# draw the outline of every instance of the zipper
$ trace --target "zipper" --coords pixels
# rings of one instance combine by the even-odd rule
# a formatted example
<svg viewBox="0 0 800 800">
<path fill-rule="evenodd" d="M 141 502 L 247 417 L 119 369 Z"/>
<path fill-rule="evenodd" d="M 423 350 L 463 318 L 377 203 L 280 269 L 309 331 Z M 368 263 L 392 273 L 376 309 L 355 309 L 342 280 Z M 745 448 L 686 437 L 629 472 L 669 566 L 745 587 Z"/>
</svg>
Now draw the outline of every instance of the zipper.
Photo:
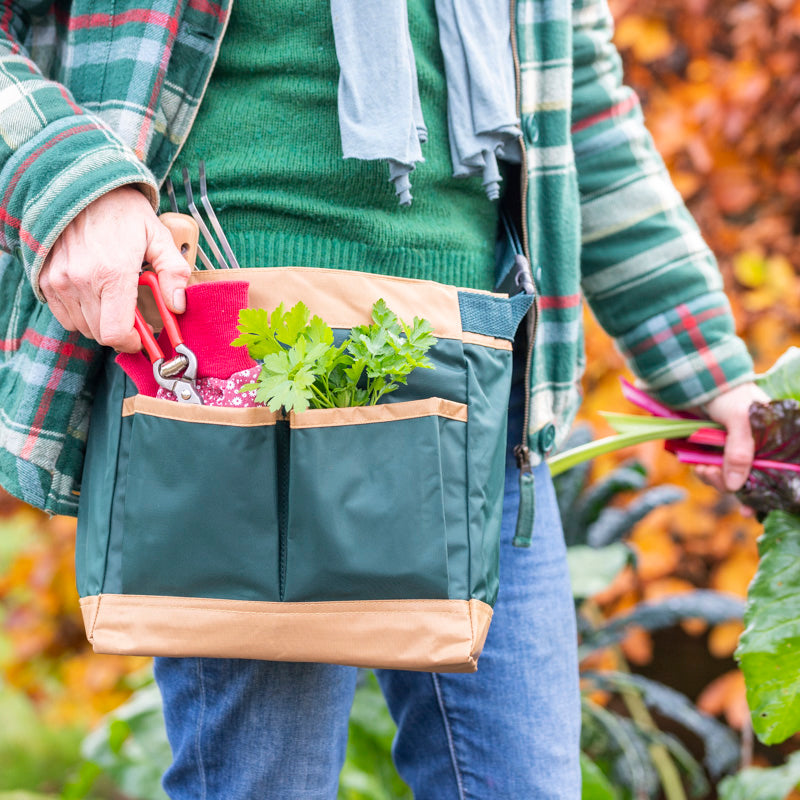
<svg viewBox="0 0 800 800">
<path fill-rule="evenodd" d="M 530 379 L 533 350 L 539 320 L 539 297 L 533 273 L 533 264 L 530 253 L 527 214 L 527 196 L 528 180 L 527 155 L 524 140 L 520 135 L 521 165 L 520 186 L 522 250 L 531 268 L 531 279 L 533 283 L 533 304 L 528 316 L 527 346 L 524 377 L 525 395 L 522 442 L 514 448 L 518 466 L 522 470 L 526 465 L 528 473 L 530 470 L 530 451 L 527 444 L 527 433 L 530 421 Z M 510 37 L 515 76 L 515 86 L 517 110 L 521 121 L 522 117 L 521 100 L 521 73 L 516 32 L 516 0 L 510 0 Z"/>
<path fill-rule="evenodd" d="M 530 423 L 531 398 L 530 383 L 533 352 L 539 317 L 539 298 L 530 251 L 527 215 L 527 198 L 528 180 L 527 155 L 524 138 L 520 136 L 521 163 L 520 188 L 520 210 L 523 254 L 528 260 L 533 288 L 533 304 L 527 315 L 527 347 L 524 372 L 524 389 L 525 393 L 523 412 L 522 441 L 513 448 L 519 474 L 520 502 L 513 545 L 523 547 L 530 546 L 533 526 L 535 497 L 530 448 L 528 444 L 528 431 Z M 518 50 L 516 22 L 516 0 L 510 0 L 510 37 L 515 76 L 516 103 L 521 125 L 522 120 L 521 93 L 521 70 Z"/>
</svg>

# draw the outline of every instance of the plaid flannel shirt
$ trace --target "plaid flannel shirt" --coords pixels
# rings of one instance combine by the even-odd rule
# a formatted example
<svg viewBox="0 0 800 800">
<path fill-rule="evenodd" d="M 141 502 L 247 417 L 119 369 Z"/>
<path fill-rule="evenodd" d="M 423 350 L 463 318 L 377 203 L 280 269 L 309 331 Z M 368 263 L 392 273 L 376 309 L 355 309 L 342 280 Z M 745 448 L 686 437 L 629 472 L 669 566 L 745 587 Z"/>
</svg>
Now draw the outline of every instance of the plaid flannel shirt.
<svg viewBox="0 0 800 800">
<path fill-rule="evenodd" d="M 0 482 L 9 492 L 53 513 L 75 514 L 94 381 L 102 356 L 99 345 L 63 330 L 37 296 L 37 277 L 49 249 L 69 221 L 94 198 L 123 184 L 138 184 L 156 207 L 159 186 L 188 134 L 224 35 L 231 3 L 206 0 L 120 0 L 108 8 L 89 0 L 3 2 L 0 24 L 0 288 Z M 520 65 L 520 100 L 525 153 L 523 185 L 527 240 L 539 292 L 539 318 L 531 378 L 532 416 L 528 438 L 536 459 L 563 440 L 579 403 L 583 355 L 580 306 L 582 290 L 645 386 L 663 401 L 677 407 L 701 403 L 753 374 L 744 344 L 737 337 L 715 262 L 687 212 L 645 130 L 636 96 L 621 84 L 620 60 L 611 42 L 612 22 L 604 0 L 515 0 L 515 43 Z"/>
</svg>

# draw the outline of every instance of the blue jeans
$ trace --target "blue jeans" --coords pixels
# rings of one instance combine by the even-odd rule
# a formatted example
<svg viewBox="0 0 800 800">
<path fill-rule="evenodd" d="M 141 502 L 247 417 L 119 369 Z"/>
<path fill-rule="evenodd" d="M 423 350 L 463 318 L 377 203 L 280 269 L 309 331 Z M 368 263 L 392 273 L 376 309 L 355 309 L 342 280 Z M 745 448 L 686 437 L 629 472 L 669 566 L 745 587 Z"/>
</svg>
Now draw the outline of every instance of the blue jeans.
<svg viewBox="0 0 800 800">
<path fill-rule="evenodd" d="M 500 565 L 500 589 L 488 637 L 475 674 L 438 674 L 377 669 L 376 675 L 398 729 L 393 750 L 396 767 L 419 800 L 580 800 L 579 740 L 580 716 L 575 624 L 561 524 L 550 477 L 545 464 L 536 469 L 536 513 L 532 545 L 528 550 L 511 546 L 519 497 L 516 468 L 510 453 L 506 474 Z M 155 660 L 155 676 L 163 696 L 166 724 L 174 760 L 164 778 L 164 788 L 173 800 L 333 800 L 345 754 L 349 713 L 356 685 L 356 669 L 330 665 L 199 658 L 159 658 Z M 521 393 L 515 385 L 509 416 L 509 442 L 517 441 L 521 424 Z"/>
</svg>

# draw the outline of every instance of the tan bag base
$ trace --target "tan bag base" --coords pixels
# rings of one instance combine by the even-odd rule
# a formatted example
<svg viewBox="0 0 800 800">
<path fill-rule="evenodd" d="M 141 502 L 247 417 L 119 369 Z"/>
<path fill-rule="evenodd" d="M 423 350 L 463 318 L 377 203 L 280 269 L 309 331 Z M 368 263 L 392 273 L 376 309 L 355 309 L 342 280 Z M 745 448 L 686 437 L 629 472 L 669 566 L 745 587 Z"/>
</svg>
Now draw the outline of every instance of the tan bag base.
<svg viewBox="0 0 800 800">
<path fill-rule="evenodd" d="M 82 598 L 80 603 L 88 639 L 97 653 L 153 656 L 250 658 L 277 661 L 333 663 L 351 666 L 441 672 L 475 672 L 492 616 L 492 608 L 479 600 L 386 600 L 286 603 L 205 598 L 104 594 Z"/>
</svg>

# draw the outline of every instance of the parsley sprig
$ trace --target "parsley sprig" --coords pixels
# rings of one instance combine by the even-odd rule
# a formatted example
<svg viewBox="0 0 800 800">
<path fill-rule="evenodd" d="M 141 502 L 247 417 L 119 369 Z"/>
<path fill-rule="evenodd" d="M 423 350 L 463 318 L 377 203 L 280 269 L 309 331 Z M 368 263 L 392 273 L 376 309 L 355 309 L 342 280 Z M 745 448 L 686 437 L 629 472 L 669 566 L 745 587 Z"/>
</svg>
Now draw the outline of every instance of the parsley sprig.
<svg viewBox="0 0 800 800">
<path fill-rule="evenodd" d="M 255 382 L 242 387 L 243 391 L 256 389 L 256 402 L 267 404 L 272 411 L 301 412 L 311 408 L 328 408 L 371 405 L 406 382 L 409 374 L 416 368 L 433 368 L 425 354 L 436 341 L 429 321 L 415 317 L 411 325 L 406 324 L 391 311 L 381 298 L 372 307 L 373 324 L 352 327 L 349 338 L 336 346 L 332 329 L 318 316 L 311 316 L 308 308 L 301 301 L 287 311 L 282 302 L 271 314 L 263 309 L 241 309 L 239 317 L 239 337 L 231 344 L 247 347 L 251 357 L 262 362 L 262 369 Z"/>
</svg>

